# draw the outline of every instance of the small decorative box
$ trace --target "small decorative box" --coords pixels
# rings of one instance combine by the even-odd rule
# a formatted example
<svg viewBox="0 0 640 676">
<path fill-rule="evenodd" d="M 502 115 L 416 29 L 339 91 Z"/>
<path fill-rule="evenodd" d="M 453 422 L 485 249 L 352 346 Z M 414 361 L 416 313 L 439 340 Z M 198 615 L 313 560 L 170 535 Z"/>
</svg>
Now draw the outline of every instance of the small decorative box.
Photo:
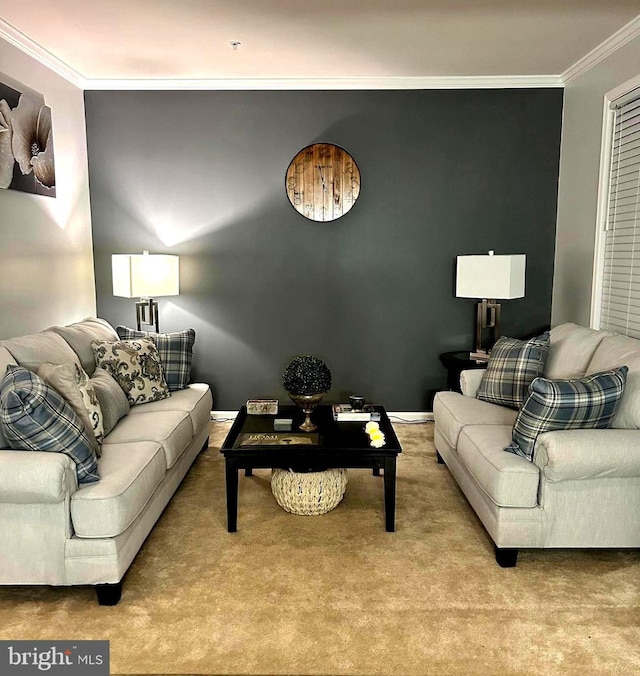
<svg viewBox="0 0 640 676">
<path fill-rule="evenodd" d="M 293 420 L 289 418 L 276 418 L 274 421 L 274 431 L 291 431 L 292 427 Z"/>
<path fill-rule="evenodd" d="M 253 415 L 276 415 L 278 412 L 278 399 L 259 399 L 257 400 L 247 400 L 246 405 L 248 414 Z"/>
</svg>

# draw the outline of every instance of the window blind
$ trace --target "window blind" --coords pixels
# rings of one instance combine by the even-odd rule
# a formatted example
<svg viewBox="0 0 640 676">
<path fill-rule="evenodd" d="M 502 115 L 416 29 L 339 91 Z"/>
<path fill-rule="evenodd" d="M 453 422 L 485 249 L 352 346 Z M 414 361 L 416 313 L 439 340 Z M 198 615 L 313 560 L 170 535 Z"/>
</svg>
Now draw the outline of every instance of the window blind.
<svg viewBox="0 0 640 676">
<path fill-rule="evenodd" d="M 613 137 L 605 244 L 602 290 L 600 328 L 640 338 L 640 93 L 636 90 L 634 98 L 627 97 L 615 107 Z"/>
</svg>

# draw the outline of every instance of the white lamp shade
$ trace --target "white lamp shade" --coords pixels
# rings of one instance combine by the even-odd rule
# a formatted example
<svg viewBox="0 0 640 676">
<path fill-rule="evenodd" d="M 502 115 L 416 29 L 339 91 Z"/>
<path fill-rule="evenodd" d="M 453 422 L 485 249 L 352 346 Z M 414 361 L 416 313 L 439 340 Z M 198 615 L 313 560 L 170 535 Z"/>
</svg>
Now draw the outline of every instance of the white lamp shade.
<svg viewBox="0 0 640 676">
<path fill-rule="evenodd" d="M 143 253 L 145 254 L 112 254 L 113 295 L 128 298 L 141 297 L 150 298 L 179 295 L 179 256 L 174 255 L 154 254 Z"/>
<path fill-rule="evenodd" d="M 489 299 L 511 299 L 525 297 L 525 274 L 526 254 L 517 255 L 470 255 L 457 257 L 456 296 L 466 298 Z"/>
</svg>

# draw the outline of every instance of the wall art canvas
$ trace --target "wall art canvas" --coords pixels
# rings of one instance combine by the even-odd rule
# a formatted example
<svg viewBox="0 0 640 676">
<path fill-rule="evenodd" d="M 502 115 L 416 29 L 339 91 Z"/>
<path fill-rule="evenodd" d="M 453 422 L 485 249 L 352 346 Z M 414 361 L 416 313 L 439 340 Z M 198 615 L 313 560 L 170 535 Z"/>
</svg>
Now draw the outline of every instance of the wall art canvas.
<svg viewBox="0 0 640 676">
<path fill-rule="evenodd" d="M 5 83 L 6 79 L 0 74 L 0 188 L 23 191 L 52 197 L 56 197 L 56 190 L 51 109 L 44 104 L 44 97 L 25 88 L 20 91 Z"/>
</svg>

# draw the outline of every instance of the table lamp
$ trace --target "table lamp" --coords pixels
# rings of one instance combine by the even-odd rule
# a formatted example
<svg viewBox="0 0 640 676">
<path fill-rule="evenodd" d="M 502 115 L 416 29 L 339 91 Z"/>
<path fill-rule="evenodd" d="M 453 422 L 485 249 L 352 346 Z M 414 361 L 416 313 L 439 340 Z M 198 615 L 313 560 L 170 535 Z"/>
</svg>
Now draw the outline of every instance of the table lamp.
<svg viewBox="0 0 640 676">
<path fill-rule="evenodd" d="M 159 332 L 158 304 L 153 298 L 161 296 L 171 296 L 179 294 L 179 255 L 151 254 L 146 250 L 141 254 L 112 254 L 113 296 L 129 298 L 141 298 L 136 304 L 137 329 L 141 330 L 142 324 L 155 326 L 155 331 Z"/>
<path fill-rule="evenodd" d="M 506 255 L 494 255 L 494 251 L 489 251 L 487 255 L 469 255 L 457 256 L 456 297 L 481 299 L 477 307 L 477 315 L 475 351 L 470 354 L 471 359 L 488 361 L 490 348 L 500 336 L 500 322 L 501 306 L 495 300 L 522 298 L 525 294 L 525 272 L 526 254 Z M 484 339 L 485 329 L 489 329 L 489 340 Z"/>
</svg>

